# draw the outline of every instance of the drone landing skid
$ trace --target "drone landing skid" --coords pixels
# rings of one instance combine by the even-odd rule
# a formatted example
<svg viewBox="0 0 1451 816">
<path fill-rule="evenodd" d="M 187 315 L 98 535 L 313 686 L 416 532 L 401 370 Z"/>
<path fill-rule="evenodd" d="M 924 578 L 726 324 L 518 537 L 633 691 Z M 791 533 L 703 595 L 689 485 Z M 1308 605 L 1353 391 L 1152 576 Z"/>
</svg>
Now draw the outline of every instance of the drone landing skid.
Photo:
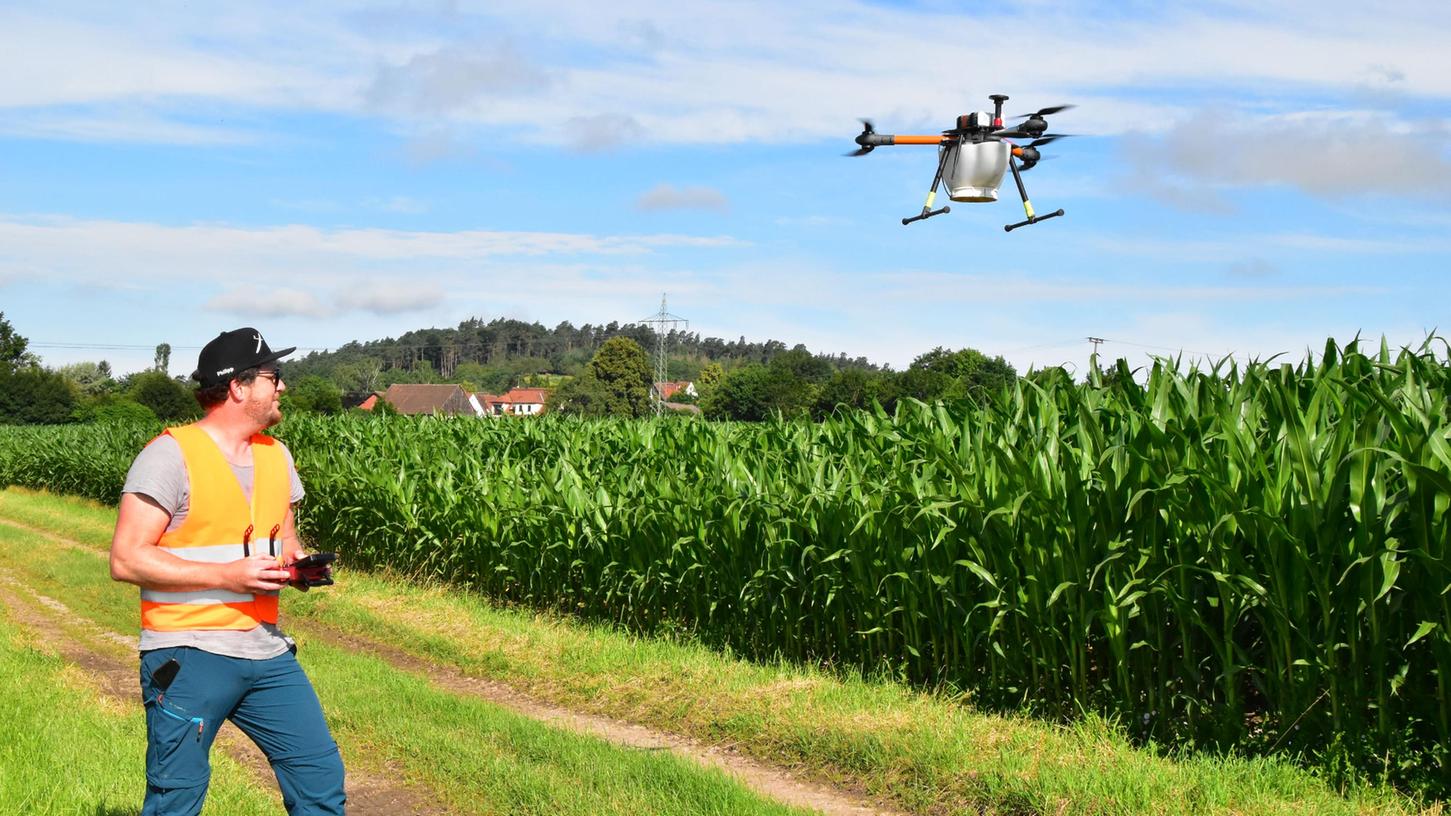
<svg viewBox="0 0 1451 816">
<path fill-rule="evenodd" d="M 1035 215 L 1021 222 L 1004 226 L 1005 232 L 1010 232 L 1018 228 L 1035 224 L 1046 220 L 1064 215 L 1065 211 L 1060 208 L 1057 211 L 1040 216 Z"/>
<path fill-rule="evenodd" d="M 945 206 L 939 209 L 934 210 L 924 207 L 921 213 L 912 217 L 901 219 L 904 226 L 916 221 L 924 220 L 932 217 L 950 212 L 950 206 Z"/>
</svg>

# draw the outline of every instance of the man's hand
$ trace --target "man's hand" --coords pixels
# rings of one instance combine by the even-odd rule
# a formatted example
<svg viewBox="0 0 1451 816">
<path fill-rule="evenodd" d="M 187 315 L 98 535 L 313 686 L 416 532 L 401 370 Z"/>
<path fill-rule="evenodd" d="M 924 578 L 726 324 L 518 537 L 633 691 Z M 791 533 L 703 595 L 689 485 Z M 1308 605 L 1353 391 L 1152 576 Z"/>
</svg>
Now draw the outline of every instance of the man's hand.
<svg viewBox="0 0 1451 816">
<path fill-rule="evenodd" d="M 290 573 L 281 566 L 277 558 L 266 554 L 256 554 L 249 557 L 230 562 L 224 565 L 222 589 L 241 594 L 278 591 L 286 585 Z"/>
<path fill-rule="evenodd" d="M 338 557 L 334 551 L 304 555 L 293 553 L 289 559 L 290 584 L 303 591 L 316 586 L 328 586 L 334 583 L 332 576 L 332 562 Z"/>
</svg>

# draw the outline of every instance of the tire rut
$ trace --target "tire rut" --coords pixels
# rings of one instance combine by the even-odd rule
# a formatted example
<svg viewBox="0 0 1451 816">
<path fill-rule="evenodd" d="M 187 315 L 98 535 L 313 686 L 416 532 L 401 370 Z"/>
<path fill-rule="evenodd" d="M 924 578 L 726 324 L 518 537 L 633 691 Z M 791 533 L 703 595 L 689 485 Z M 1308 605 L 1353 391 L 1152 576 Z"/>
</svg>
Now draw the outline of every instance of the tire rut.
<svg viewBox="0 0 1451 816">
<path fill-rule="evenodd" d="M 864 795 L 807 779 L 777 766 L 768 765 L 734 751 L 729 745 L 714 745 L 631 723 L 546 704 L 503 682 L 470 676 L 452 667 L 440 665 L 387 644 L 381 643 L 311 620 L 291 620 L 290 626 L 338 647 L 373 654 L 398 669 L 419 677 L 449 692 L 477 697 L 522 716 L 573 732 L 591 735 L 616 745 L 645 750 L 664 750 L 693 763 L 721 770 L 759 794 L 784 804 L 812 809 L 828 816 L 905 816 L 901 812 L 871 801 Z"/>
<path fill-rule="evenodd" d="M 140 703 L 142 696 L 136 663 L 89 648 L 81 639 L 65 633 L 61 620 L 70 621 L 90 635 L 135 650 L 137 641 L 99 627 L 75 615 L 61 602 L 31 590 L 7 571 L 0 569 L 0 605 L 8 609 L 11 618 L 37 634 L 46 633 L 45 642 L 68 662 L 81 668 L 97 689 L 113 699 L 130 704 Z M 357 816 L 394 816 L 398 814 L 417 814 L 421 816 L 445 816 L 453 812 L 440 806 L 426 791 L 394 783 L 382 775 L 361 772 L 349 766 L 346 779 L 348 812 Z M 219 729 L 215 747 L 242 765 L 258 784 L 276 792 L 276 778 L 263 752 L 232 723 L 227 722 Z M 277 792 L 277 804 L 281 810 L 281 794 Z"/>
</svg>

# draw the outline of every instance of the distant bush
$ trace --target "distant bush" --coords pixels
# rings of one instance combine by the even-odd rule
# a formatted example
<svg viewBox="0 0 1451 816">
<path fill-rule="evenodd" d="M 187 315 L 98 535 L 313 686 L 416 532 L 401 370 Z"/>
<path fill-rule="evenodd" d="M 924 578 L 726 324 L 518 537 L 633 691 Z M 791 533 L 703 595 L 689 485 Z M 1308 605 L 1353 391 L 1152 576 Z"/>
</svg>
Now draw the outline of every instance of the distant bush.
<svg viewBox="0 0 1451 816">
<path fill-rule="evenodd" d="M 148 371 L 134 377 L 128 396 L 133 400 L 150 409 L 155 416 L 167 422 L 187 421 L 201 417 L 201 411 L 190 388 L 160 371 Z"/>
<path fill-rule="evenodd" d="M 151 409 L 127 397 L 115 395 L 105 395 L 76 409 L 72 417 L 78 422 L 102 422 L 153 423 L 157 421 L 157 416 Z"/>
<path fill-rule="evenodd" d="M 10 369 L 0 366 L 0 424 L 57 424 L 70 422 L 77 403 L 76 395 L 63 376 L 37 367 Z"/>
</svg>

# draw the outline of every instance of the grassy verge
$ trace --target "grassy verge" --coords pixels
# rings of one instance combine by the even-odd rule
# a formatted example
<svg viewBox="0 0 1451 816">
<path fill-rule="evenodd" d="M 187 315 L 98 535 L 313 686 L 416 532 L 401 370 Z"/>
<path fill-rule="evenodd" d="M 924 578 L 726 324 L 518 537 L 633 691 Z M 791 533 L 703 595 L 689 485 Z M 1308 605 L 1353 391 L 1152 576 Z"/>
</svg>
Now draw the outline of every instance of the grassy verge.
<svg viewBox="0 0 1451 816">
<path fill-rule="evenodd" d="M 349 767 L 375 775 L 400 774 L 404 783 L 426 787 L 455 812 L 586 816 L 594 814 L 685 816 L 700 814 L 779 816 L 801 812 L 760 798 L 720 772 L 702 769 L 673 755 L 618 748 L 606 742 L 545 726 L 475 698 L 440 690 L 373 657 L 351 653 L 302 636 L 300 655 L 318 692 Z M 80 550 L 56 546 L 36 533 L 0 525 L 0 562 L 34 591 L 63 602 L 75 613 L 111 631 L 134 631 L 136 614 L 133 590 L 110 582 L 98 549 Z M 33 513 L 24 523 L 40 521 Z"/>
<path fill-rule="evenodd" d="M 0 689 L 7 689 L 0 697 L 0 812 L 36 816 L 87 814 L 118 816 L 138 813 L 144 792 L 145 722 L 140 705 L 122 705 L 98 692 L 77 669 L 31 645 L 44 639 L 11 621 L 0 604 Z M 218 816 L 275 814 L 280 807 L 277 794 L 256 784 L 243 768 L 223 755 L 213 755 L 213 777 L 204 814 Z"/>
<path fill-rule="evenodd" d="M 760 665 L 727 658 L 698 646 L 630 636 L 553 617 L 498 609 L 476 597 L 373 575 L 352 574 L 334 591 L 292 598 L 288 614 L 368 636 L 478 676 L 503 681 L 565 707 L 619 717 L 706 739 L 728 742 L 767 761 L 813 770 L 818 776 L 892 798 L 914 813 L 975 812 L 979 809 L 1034 813 L 1147 813 L 1413 813 L 1414 805 L 1390 790 L 1365 788 L 1341 793 L 1288 762 L 1199 756 L 1171 758 L 1133 747 L 1107 724 L 1092 718 L 1063 729 L 1028 719 L 988 715 L 956 702 L 913 691 L 895 683 L 864 680 L 791 665 Z"/>
<path fill-rule="evenodd" d="M 314 642 L 304 644 L 308 668 L 341 746 L 368 746 L 377 761 L 407 769 L 414 779 L 430 786 L 451 806 L 462 812 L 587 816 L 594 814 L 685 816 L 692 814 L 787 814 L 803 812 L 761 800 L 719 772 L 703 770 L 668 754 L 620 749 L 606 742 L 547 727 L 479 700 L 444 692 L 379 660 Z"/>
<path fill-rule="evenodd" d="M 343 572 L 338 586 L 304 595 L 288 593 L 284 612 L 294 620 L 321 623 L 384 642 L 474 675 L 503 681 L 542 699 L 574 709 L 618 717 L 709 740 L 734 743 L 739 750 L 893 799 L 910 812 L 926 814 L 970 812 L 1139 814 L 1144 813 L 1411 813 L 1418 805 L 1385 788 L 1332 789 L 1314 775 L 1285 761 L 1198 756 L 1166 757 L 1130 746 L 1114 729 L 1095 719 L 1060 728 L 1023 718 L 984 715 L 963 704 L 902 687 L 788 665 L 758 665 L 731 659 L 693 645 L 637 638 L 566 619 L 496 608 L 477 597 L 438 587 L 421 587 L 385 576 Z M 101 550 L 108 540 L 107 509 L 46 495 L 9 491 L 0 495 L 0 516 L 53 529 Z M 368 701 L 393 700 L 395 692 L 380 685 L 387 671 L 350 661 L 363 659 L 311 648 L 314 662 L 308 665 L 321 689 L 371 676 L 357 710 L 384 708 Z M 28 570 L 57 570 L 56 578 L 109 620 L 111 605 L 74 585 L 88 581 L 58 552 L 55 565 L 30 564 Z M 117 625 L 133 628 L 129 603 Z"/>
</svg>

